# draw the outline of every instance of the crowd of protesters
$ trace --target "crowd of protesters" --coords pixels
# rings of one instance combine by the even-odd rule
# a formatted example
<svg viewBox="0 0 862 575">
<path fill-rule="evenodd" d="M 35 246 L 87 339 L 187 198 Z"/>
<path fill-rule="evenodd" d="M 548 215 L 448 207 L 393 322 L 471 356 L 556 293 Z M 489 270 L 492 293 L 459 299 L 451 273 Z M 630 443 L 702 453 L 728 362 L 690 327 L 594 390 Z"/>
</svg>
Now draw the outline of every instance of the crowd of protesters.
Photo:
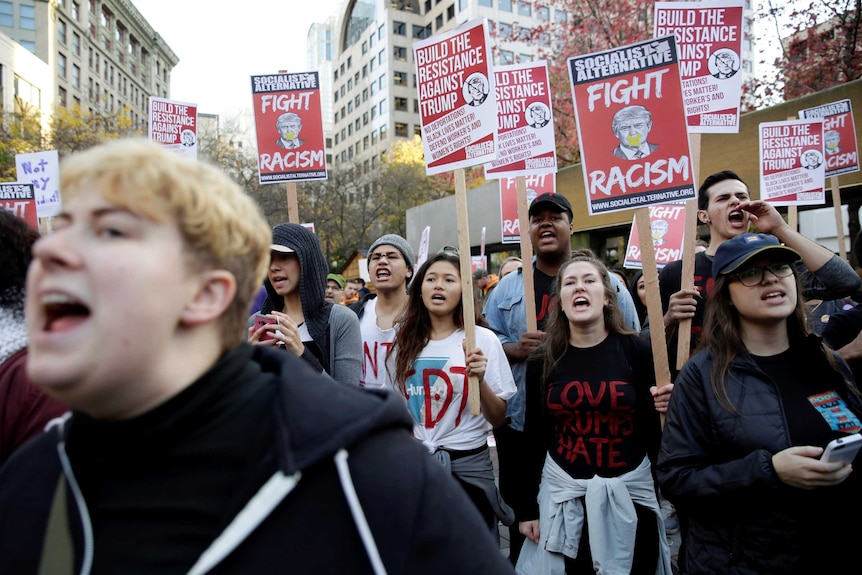
<svg viewBox="0 0 862 575">
<path fill-rule="evenodd" d="M 844 358 L 857 357 L 859 328 L 844 337 L 840 354 L 809 333 L 805 301 L 851 297 L 859 291 L 860 279 L 848 263 L 791 228 L 771 204 L 750 199 L 747 185 L 731 170 L 710 175 L 699 189 L 698 219 L 709 228 L 709 243 L 695 259 L 695 290 L 683 289 L 680 263 L 666 265 L 659 276 L 664 330 L 648 326 L 644 277 L 619 277 L 589 250 L 572 251 L 573 209 L 563 194 L 541 194 L 528 207 L 532 260 L 506 259 L 495 274 L 479 271 L 483 297 L 474 318 L 464 318 L 460 253 L 452 248 L 428 256 L 419 267 L 410 242 L 395 233 L 382 235 L 367 250 L 369 285 L 330 272 L 315 234 L 297 223 L 268 226 L 256 205 L 220 171 L 141 140 L 120 140 L 68 157 L 61 166 L 62 207 L 51 232 L 41 237 L 16 218 L 1 212 L 0 314 L 0 573 L 508 573 L 539 574 L 802 573 L 839 571 L 854 558 L 852 519 L 862 510 L 862 477 L 847 463 L 819 460 L 826 443 L 862 430 L 862 397 Z M 673 383 L 657 388 L 650 338 L 666 336 Z M 673 565 L 660 502 L 672 502 L 680 521 L 682 547 Z M 691 358 L 675 370 L 677 324 L 692 321 Z M 524 265 L 531 268 L 536 317 L 527 319 Z M 509 531 L 509 557 L 499 552 L 499 526 Z M 473 321 L 475 344 L 468 348 L 466 323 Z M 492 436 L 498 453 L 496 471 L 488 445 Z"/>
</svg>

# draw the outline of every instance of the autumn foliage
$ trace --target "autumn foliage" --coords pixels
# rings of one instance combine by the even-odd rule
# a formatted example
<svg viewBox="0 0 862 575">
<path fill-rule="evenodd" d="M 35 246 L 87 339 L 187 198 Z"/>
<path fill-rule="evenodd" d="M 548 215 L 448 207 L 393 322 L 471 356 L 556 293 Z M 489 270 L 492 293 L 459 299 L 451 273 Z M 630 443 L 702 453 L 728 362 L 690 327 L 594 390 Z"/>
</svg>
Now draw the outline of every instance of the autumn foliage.
<svg viewBox="0 0 862 575">
<path fill-rule="evenodd" d="M 652 36 L 652 0 L 564 0 L 554 3 L 554 7 L 567 11 L 567 17 L 563 20 L 554 11 L 554 19 L 532 29 L 529 33 L 531 43 L 538 47 L 538 59 L 544 59 L 548 61 L 556 136 L 558 165 L 562 167 L 580 162 L 579 146 L 567 62 L 568 57 L 599 51 L 640 41 Z M 492 33 L 501 43 L 527 40 L 525 33 L 516 27 L 510 31 L 496 26 Z"/>
<path fill-rule="evenodd" d="M 754 109 L 780 101 L 793 99 L 862 77 L 862 0 L 809 0 L 788 2 L 773 0 L 761 1 L 755 17 L 764 33 L 754 38 L 755 46 L 767 46 L 773 43 L 779 55 L 772 62 L 761 58 L 755 68 L 766 72 L 757 74 L 746 86 L 743 104 L 746 109 Z"/>
</svg>

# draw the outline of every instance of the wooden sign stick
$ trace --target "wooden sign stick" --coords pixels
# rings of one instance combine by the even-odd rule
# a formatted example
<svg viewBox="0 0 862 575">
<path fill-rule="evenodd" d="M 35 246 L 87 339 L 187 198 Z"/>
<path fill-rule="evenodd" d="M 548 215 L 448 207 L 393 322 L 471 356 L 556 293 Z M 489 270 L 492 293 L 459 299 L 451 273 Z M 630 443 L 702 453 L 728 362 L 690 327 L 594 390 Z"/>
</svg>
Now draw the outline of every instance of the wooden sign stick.
<svg viewBox="0 0 862 575">
<path fill-rule="evenodd" d="M 830 184 L 834 209 L 836 230 L 836 235 L 838 243 L 840 257 L 846 261 L 848 260 L 845 243 L 845 239 L 843 227 L 843 219 L 840 193 L 840 189 L 838 181 L 838 176 L 830 176 Z"/>
<path fill-rule="evenodd" d="M 455 179 L 455 190 L 459 253 L 460 253 L 460 268 L 462 292 L 462 303 L 466 348 L 468 353 L 476 347 L 475 313 L 470 250 L 470 241 L 465 172 L 463 168 L 459 168 L 454 171 Z M 470 375 L 468 383 L 469 410 L 472 415 L 480 415 L 479 380 L 475 375 Z"/>
<path fill-rule="evenodd" d="M 296 182 L 287 182 L 286 186 L 287 186 L 286 192 L 288 209 L 288 221 L 291 223 L 300 223 L 299 220 L 297 194 L 297 186 Z"/>
<path fill-rule="evenodd" d="M 698 200 L 686 201 L 681 284 L 681 289 L 694 289 L 695 248 L 696 244 Z M 687 318 L 678 322 L 677 333 L 677 352 L 676 369 L 680 371 L 689 358 L 691 345 L 691 319 Z M 690 134 L 689 137 L 694 181 L 698 182 L 699 162 L 701 147 L 701 134 Z M 700 295 L 706 298 L 706 293 Z M 652 322 L 650 318 L 650 325 L 652 330 Z"/>
<path fill-rule="evenodd" d="M 537 325 L 532 262 L 532 248 L 529 233 L 529 220 L 526 191 L 526 182 L 524 176 L 516 176 L 516 189 L 519 225 L 521 256 L 523 264 L 522 268 L 524 287 L 524 297 L 527 331 L 537 331 Z"/>
<path fill-rule="evenodd" d="M 649 211 L 649 207 L 643 207 L 635 210 L 643 271 L 647 297 L 647 308 L 650 330 L 650 337 L 654 361 L 656 386 L 660 388 L 670 383 L 670 376 L 661 300 L 658 282 L 658 273 L 651 230 Z M 664 426 L 665 414 L 661 413 L 661 425 Z"/>
</svg>

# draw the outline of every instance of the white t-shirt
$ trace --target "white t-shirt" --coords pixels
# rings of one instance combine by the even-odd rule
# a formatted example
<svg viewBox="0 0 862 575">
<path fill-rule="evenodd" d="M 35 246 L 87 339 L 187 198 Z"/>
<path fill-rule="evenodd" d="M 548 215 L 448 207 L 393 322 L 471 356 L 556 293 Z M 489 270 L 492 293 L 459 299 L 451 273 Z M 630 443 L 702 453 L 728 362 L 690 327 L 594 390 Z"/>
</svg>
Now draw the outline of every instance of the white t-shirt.
<svg viewBox="0 0 862 575">
<path fill-rule="evenodd" d="M 438 448 L 457 450 L 475 449 L 485 443 L 492 427 L 483 415 L 470 415 L 465 374 L 466 364 L 462 343 L 465 337 L 464 330 L 458 330 L 446 339 L 437 341 L 429 341 L 416 360 L 406 382 L 407 392 L 407 408 L 416 421 L 413 434 L 433 453 Z M 488 359 L 485 380 L 497 396 L 505 400 L 515 395 L 516 389 L 512 374 L 501 344 L 494 332 L 476 325 L 476 344 Z M 394 355 L 389 361 L 390 366 L 394 366 Z"/>
<path fill-rule="evenodd" d="M 378 300 L 374 298 L 367 301 L 364 307 L 363 315 L 360 319 L 360 329 L 362 341 L 362 365 L 360 381 L 360 387 L 373 388 L 392 388 L 386 369 L 385 360 L 386 354 L 392 345 L 396 332 L 394 327 L 386 330 L 380 329 L 377 324 L 376 304 Z"/>
</svg>

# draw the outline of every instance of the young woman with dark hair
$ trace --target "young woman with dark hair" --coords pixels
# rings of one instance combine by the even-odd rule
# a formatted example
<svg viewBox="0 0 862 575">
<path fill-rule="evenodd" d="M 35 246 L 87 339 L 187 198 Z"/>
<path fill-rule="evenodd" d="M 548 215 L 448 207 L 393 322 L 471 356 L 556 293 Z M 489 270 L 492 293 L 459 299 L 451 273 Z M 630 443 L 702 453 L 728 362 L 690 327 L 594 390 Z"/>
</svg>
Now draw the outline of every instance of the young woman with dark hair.
<svg viewBox="0 0 862 575">
<path fill-rule="evenodd" d="M 650 465 L 659 447 L 661 426 L 650 389 L 656 382 L 649 343 L 626 329 L 608 270 L 589 250 L 581 250 L 559 268 L 543 343 L 527 364 L 526 450 L 521 459 L 528 469 L 514 505 L 521 532 L 527 537 L 517 565 L 518 573 L 542 575 L 564 573 L 569 575 L 603 573 L 670 574 L 670 557 Z"/>
<path fill-rule="evenodd" d="M 721 244 L 714 255 L 712 286 L 700 351 L 691 358 L 677 378 L 668 409 L 657 468 L 661 491 L 675 505 L 684 525 L 679 561 L 681 573 L 727 574 L 760 573 L 780 574 L 835 573 L 857 562 L 858 532 L 853 526 L 862 513 L 862 477 L 848 464 L 820 461 L 823 448 L 831 441 L 862 430 L 862 399 L 843 360 L 808 333 L 795 263 L 800 254 L 767 234 L 743 234 Z"/>
<path fill-rule="evenodd" d="M 510 526 L 514 519 L 511 509 L 502 501 L 496 488 L 487 440 L 492 428 L 503 424 L 506 412 L 506 400 L 515 394 L 515 384 L 501 344 L 492 331 L 476 325 L 476 348 L 465 353 L 464 327 L 459 256 L 442 251 L 428 259 L 419 269 L 409 288 L 409 303 L 396 325 L 396 335 L 387 358 L 387 370 L 396 391 L 405 397 L 409 411 L 415 419 L 414 434 L 442 464 L 448 467 L 474 503 L 491 529 L 496 531 L 497 519 Z M 472 415 L 469 408 L 468 378 L 472 375 L 478 377 L 480 414 Z"/>
</svg>

